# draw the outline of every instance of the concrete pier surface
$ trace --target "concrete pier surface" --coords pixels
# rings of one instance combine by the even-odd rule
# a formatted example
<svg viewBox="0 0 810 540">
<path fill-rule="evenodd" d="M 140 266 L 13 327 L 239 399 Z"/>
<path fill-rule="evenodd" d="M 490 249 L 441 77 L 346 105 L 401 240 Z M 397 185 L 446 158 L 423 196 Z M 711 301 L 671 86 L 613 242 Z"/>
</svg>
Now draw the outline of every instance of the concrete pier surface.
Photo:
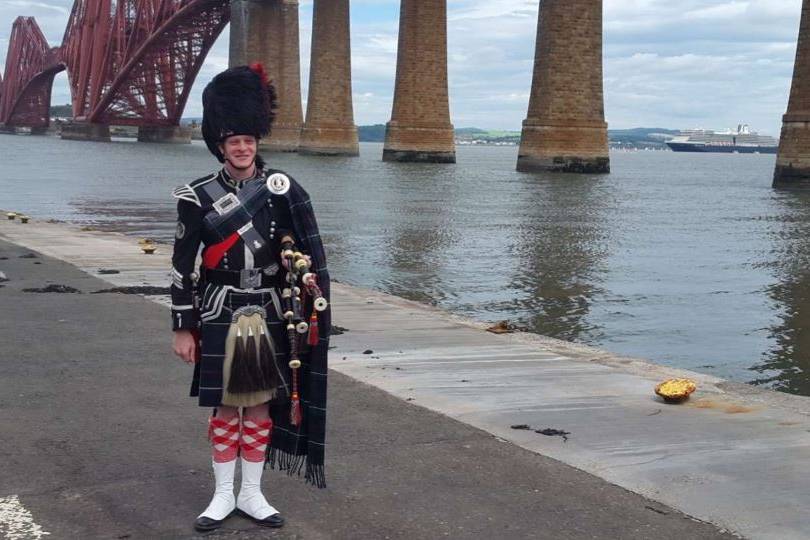
<svg viewBox="0 0 810 540">
<path fill-rule="evenodd" d="M 478 324 L 429 307 L 376 292 L 336 284 L 333 293 L 334 323 L 347 330 L 333 339 L 327 466 L 329 488 L 321 493 L 270 471 L 264 485 L 285 490 L 279 505 L 290 521 L 279 537 L 328 538 L 731 538 L 730 531 L 748 538 L 796 539 L 810 537 L 810 517 L 803 509 L 810 496 L 810 399 L 762 390 L 529 334 L 493 335 Z M 0 268 L 10 279 L 0 291 L 0 338 L 5 345 L 1 382 L 3 426 L 10 426 L 3 445 L 10 472 L 0 479 L 0 498 L 17 497 L 38 525 L 60 537 L 122 534 L 181 537 L 190 533 L 190 522 L 207 501 L 210 482 L 203 431 L 205 414 L 184 398 L 190 373 L 169 354 L 169 312 L 134 295 L 23 293 L 22 288 L 64 283 L 86 293 L 111 286 L 168 285 L 170 246 L 160 246 L 155 255 L 142 255 L 134 238 L 35 221 L 28 224 L 0 221 L 0 243 Z M 670 376 L 687 374 L 700 386 L 686 405 L 665 405 L 653 395 L 654 384 Z M 565 438 L 535 432 L 548 429 L 568 432 Z M 33 334 L 30 328 L 44 321 L 47 332 Z M 30 250 L 52 258 L 19 258 Z M 227 527 L 252 529 L 236 518 Z M 149 297 L 165 305 L 166 297 Z M 87 512 L 87 521 L 73 512 Z"/>
</svg>

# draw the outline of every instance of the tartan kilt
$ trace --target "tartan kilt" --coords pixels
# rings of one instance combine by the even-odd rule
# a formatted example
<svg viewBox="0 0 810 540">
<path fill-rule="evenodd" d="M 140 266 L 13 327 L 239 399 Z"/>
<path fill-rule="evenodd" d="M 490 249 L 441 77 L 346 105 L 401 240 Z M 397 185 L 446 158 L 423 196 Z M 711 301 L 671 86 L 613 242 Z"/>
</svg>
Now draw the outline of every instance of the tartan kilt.
<svg viewBox="0 0 810 540">
<path fill-rule="evenodd" d="M 190 395 L 197 398 L 200 407 L 220 407 L 223 389 L 223 366 L 225 354 L 225 344 L 234 311 L 246 305 L 263 307 L 267 314 L 266 323 L 275 348 L 277 364 L 282 368 L 281 381 L 276 393 L 278 400 L 289 400 L 290 369 L 288 365 L 289 347 L 285 321 L 282 320 L 280 298 L 278 291 L 274 288 L 247 290 L 222 285 L 208 284 L 204 289 L 201 302 L 200 317 L 201 321 L 200 338 L 201 355 L 200 360 L 195 366 Z"/>
</svg>

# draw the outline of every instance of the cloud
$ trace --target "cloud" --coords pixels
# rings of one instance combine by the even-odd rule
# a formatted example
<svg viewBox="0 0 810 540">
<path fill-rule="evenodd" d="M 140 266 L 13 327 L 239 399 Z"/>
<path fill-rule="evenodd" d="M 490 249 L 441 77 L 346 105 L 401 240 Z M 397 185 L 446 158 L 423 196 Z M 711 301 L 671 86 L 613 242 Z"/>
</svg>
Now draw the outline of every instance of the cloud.
<svg viewBox="0 0 810 540">
<path fill-rule="evenodd" d="M 35 2 L 24 0 L 4 0 L 4 6 L 16 8 L 22 11 L 37 10 L 54 11 L 62 15 L 69 15 L 70 10 L 60 5 L 49 4 L 42 2 Z"/>
<path fill-rule="evenodd" d="M 604 60 L 606 115 L 611 127 L 654 126 L 687 128 L 698 125 L 721 128 L 745 121 L 765 132 L 778 133 L 789 90 L 802 0 L 604 0 Z M 526 112 L 531 82 L 539 0 L 448 0 L 448 54 L 452 120 L 457 127 L 473 126 L 518 130 Z M 353 84 L 356 120 L 358 124 L 383 123 L 390 117 L 396 66 L 399 0 L 352 0 Z M 3 0 L 0 4 L 0 46 L 6 47 L 11 24 L 16 15 L 34 15 L 51 44 L 59 44 L 72 3 L 68 0 Z M 226 30 L 206 59 L 188 103 L 186 115 L 200 115 L 200 94 L 205 83 L 227 64 L 228 34 Z M 302 0 L 300 10 L 302 89 L 307 92 L 311 30 L 312 0 Z M 68 102 L 66 77 L 58 77 L 53 102 Z"/>
</svg>

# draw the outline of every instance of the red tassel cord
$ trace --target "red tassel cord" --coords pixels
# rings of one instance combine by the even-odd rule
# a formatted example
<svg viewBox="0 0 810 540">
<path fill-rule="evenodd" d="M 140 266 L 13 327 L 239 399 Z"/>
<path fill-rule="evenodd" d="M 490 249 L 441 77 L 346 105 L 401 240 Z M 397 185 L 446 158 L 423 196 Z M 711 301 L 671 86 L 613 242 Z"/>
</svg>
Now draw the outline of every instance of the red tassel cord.
<svg viewBox="0 0 810 540">
<path fill-rule="evenodd" d="M 307 341 L 308 345 L 312 347 L 316 346 L 319 340 L 318 320 L 317 313 L 314 309 L 310 318 L 308 339 Z"/>
</svg>

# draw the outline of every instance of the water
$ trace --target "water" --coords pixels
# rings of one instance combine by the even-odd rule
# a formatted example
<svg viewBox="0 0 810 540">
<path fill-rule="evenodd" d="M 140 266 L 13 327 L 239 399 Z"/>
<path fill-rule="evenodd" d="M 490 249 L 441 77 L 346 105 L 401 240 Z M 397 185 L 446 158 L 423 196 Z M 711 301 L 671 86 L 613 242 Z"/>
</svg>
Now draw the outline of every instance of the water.
<svg viewBox="0 0 810 540">
<path fill-rule="evenodd" d="M 808 315 L 810 311 L 810 193 L 775 191 L 770 186 L 775 156 L 646 152 L 613 154 L 611 176 L 528 175 L 515 172 L 516 147 L 459 147 L 457 166 L 382 163 L 380 145 L 364 144 L 359 158 L 316 158 L 288 154 L 271 156 L 271 164 L 294 175 L 311 192 L 327 248 L 332 275 L 341 281 L 406 297 L 485 321 L 508 320 L 531 331 L 694 370 L 810 396 Z M 217 165 L 203 145 L 165 146 L 129 142 L 85 143 L 48 138 L 0 135 L 5 160 L 0 173 L 0 208 L 23 211 L 37 218 L 54 218 L 170 240 L 174 229 L 174 204 L 170 199 L 171 188 L 212 171 Z"/>
</svg>

